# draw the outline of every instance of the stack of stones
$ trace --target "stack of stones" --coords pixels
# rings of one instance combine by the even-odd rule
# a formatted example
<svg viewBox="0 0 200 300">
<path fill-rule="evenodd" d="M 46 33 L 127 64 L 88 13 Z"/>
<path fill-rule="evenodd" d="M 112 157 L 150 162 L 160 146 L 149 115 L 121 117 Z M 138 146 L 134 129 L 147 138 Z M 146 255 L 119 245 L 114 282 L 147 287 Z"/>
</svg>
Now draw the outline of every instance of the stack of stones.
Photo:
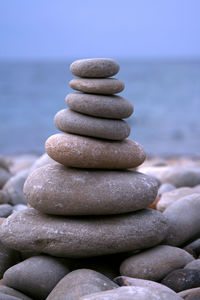
<svg viewBox="0 0 200 300">
<path fill-rule="evenodd" d="M 35 170 L 28 178 L 24 187 L 25 196 L 31 208 L 15 213 L 4 222 L 1 229 L 1 241 L 11 248 L 28 252 L 45 253 L 53 256 L 78 258 L 118 253 L 148 248 L 158 244 L 165 238 L 168 230 L 168 222 L 161 212 L 145 208 L 153 202 L 157 194 L 158 184 L 154 178 L 130 169 L 139 166 L 145 160 L 145 153 L 141 145 L 127 138 L 130 132 L 128 124 L 122 119 L 131 116 L 133 108 L 130 102 L 124 98 L 115 95 L 123 90 L 124 84 L 119 80 L 111 77 L 119 71 L 119 65 L 111 59 L 87 59 L 73 62 L 70 68 L 73 74 L 79 77 L 69 82 L 72 88 L 79 91 L 68 95 L 65 100 L 70 109 L 63 109 L 55 115 L 55 126 L 63 132 L 52 136 L 46 141 L 46 152 L 56 162 Z"/>
</svg>

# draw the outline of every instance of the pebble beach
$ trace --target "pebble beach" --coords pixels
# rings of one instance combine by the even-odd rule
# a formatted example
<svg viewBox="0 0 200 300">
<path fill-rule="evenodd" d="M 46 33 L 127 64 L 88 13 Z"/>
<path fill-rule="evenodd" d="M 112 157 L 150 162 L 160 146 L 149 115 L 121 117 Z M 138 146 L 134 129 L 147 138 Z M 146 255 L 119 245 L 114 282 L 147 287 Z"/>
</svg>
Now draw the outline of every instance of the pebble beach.
<svg viewBox="0 0 200 300">
<path fill-rule="evenodd" d="M 57 112 L 54 118 L 54 124 L 59 132 L 48 137 L 45 144 L 45 152 L 41 155 L 32 154 L 4 155 L 0 157 L 0 299 L 7 300 L 128 300 L 195 300 L 200 298 L 200 155 L 148 155 L 141 144 L 129 137 L 131 130 L 130 125 L 126 120 L 134 113 L 134 106 L 128 99 L 118 95 L 124 88 L 123 80 L 114 77 L 119 71 L 119 64 L 111 59 L 85 59 L 71 63 L 70 70 L 74 77 L 70 82 L 70 86 L 74 91 L 68 94 L 65 100 L 68 107 Z"/>
</svg>

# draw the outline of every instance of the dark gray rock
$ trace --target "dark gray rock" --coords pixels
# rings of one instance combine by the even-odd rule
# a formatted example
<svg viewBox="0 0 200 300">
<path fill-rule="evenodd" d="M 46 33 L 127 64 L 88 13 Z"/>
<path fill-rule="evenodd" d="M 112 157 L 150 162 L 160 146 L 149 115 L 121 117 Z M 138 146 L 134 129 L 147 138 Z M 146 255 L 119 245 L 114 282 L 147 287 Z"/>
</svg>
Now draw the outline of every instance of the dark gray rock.
<svg viewBox="0 0 200 300">
<path fill-rule="evenodd" d="M 177 269 L 179 270 L 175 270 L 170 273 L 163 279 L 161 283 L 167 286 L 176 292 L 181 292 L 181 291 L 197 287 L 200 287 L 200 270 L 184 269 Z"/>
<path fill-rule="evenodd" d="M 109 290 L 118 287 L 118 285 L 102 274 L 92 270 L 86 269 L 79 269 L 74 271 L 73 271 L 64 277 L 57 285 L 51 293 L 46 300 L 79 300 L 81 296 L 101 291 Z"/>
<path fill-rule="evenodd" d="M 54 165 L 47 165 L 36 170 L 29 176 L 24 186 L 24 193 L 29 204 L 36 209 L 44 213 L 59 215 L 96 215 L 115 214 L 134 211 L 147 207 L 156 197 L 158 185 L 156 180 L 149 176 L 134 171 L 126 170 L 121 171 L 87 170 L 83 169 L 67 168 L 59 164 Z"/>
<path fill-rule="evenodd" d="M 121 92 L 124 88 L 124 83 L 121 81 L 117 79 L 113 78 L 100 79 L 82 78 L 75 78 L 71 80 L 69 84 L 72 89 L 87 93 L 110 95 L 115 94 Z"/>
<path fill-rule="evenodd" d="M 4 245 L 0 242 L 0 278 L 2 278 L 5 271 L 9 268 L 15 264 L 19 262 L 20 258 L 19 253 L 12 249 L 10 249 Z"/>
<path fill-rule="evenodd" d="M 34 298 L 39 299 L 46 299 L 46 298 L 60 280 L 69 272 L 68 268 L 61 259 L 55 258 L 48 256 L 41 255 L 39 256 L 35 256 L 27 259 L 15 265 L 7 270 L 4 274 L 3 278 L 3 282 L 8 286 L 15 289 L 20 291 Z"/>
<path fill-rule="evenodd" d="M 119 69 L 120 68 L 118 63 L 112 59 L 108 58 L 91 58 L 89 59 L 83 59 L 74 61 L 70 66 L 70 71 L 76 76 L 90 78 L 101 78 L 110 77 L 118 73 Z"/>
<path fill-rule="evenodd" d="M 55 256 L 68 257 L 85 257 L 124 252 L 151 247 L 161 242 L 165 237 L 168 231 L 168 223 L 166 218 L 161 213 L 154 210 L 147 209 L 141 210 L 137 212 L 119 215 L 95 217 L 63 217 L 44 215 L 29 207 L 28 209 L 14 213 L 4 221 L 0 228 L 0 237 L 2 242 L 11 247 L 23 251 L 28 251 L 48 253 Z"/>
<path fill-rule="evenodd" d="M 130 127 L 125 121 L 121 120 L 117 120 L 101 118 L 94 117 L 78 113 L 73 111 L 69 109 L 63 109 L 56 114 L 54 119 L 54 123 L 56 127 L 60 130 L 64 132 L 72 133 L 84 136 L 88 136 L 106 139 L 115 140 L 122 140 L 128 137 L 130 132 Z"/>
<path fill-rule="evenodd" d="M 128 118 L 133 112 L 133 105 L 126 99 L 122 97 L 114 95 L 106 96 L 107 95 L 102 95 L 90 94 L 74 92 L 67 95 L 65 100 L 67 105 L 74 111 L 88 115 L 105 118 L 117 119 L 121 119 Z"/>
</svg>

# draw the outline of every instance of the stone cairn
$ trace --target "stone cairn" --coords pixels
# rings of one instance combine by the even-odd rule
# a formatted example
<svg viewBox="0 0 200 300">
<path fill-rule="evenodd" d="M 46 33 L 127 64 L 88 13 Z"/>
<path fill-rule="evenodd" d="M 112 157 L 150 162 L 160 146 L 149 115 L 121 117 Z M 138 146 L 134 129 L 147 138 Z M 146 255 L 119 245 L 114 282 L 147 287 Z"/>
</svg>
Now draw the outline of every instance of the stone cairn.
<svg viewBox="0 0 200 300">
<path fill-rule="evenodd" d="M 25 197 L 31 207 L 12 216 L 2 226 L 1 239 L 10 247 L 22 251 L 31 251 L 64 257 L 85 257 L 116 253 L 146 248 L 159 244 L 163 239 L 167 231 L 167 222 L 165 218 L 160 212 L 144 208 L 151 204 L 156 197 L 158 185 L 155 179 L 147 175 L 128 169 L 135 168 L 144 162 L 145 153 L 141 145 L 127 138 L 130 132 L 129 125 L 121 118 L 127 118 L 133 113 L 133 105 L 126 99 L 112 94 L 121 92 L 124 88 L 123 81 L 109 77 L 115 75 L 119 70 L 119 65 L 111 59 L 87 59 L 75 61 L 70 68 L 71 72 L 78 77 L 70 81 L 70 87 L 81 92 L 70 93 L 66 98 L 66 102 L 70 109 L 64 109 L 58 112 L 55 117 L 55 126 L 63 132 L 51 136 L 46 142 L 46 152 L 56 162 L 37 169 L 29 175 L 24 187 Z"/>
<path fill-rule="evenodd" d="M 18 251 L 27 253 L 47 254 L 51 257 L 81 258 L 114 254 L 148 248 L 159 244 L 166 236 L 168 232 L 168 222 L 164 215 L 158 211 L 146 208 L 155 200 L 158 188 L 157 179 L 130 169 L 141 165 L 145 158 L 145 153 L 141 145 L 134 141 L 127 139 L 130 129 L 127 123 L 122 119 L 130 116 L 133 111 L 133 107 L 127 99 L 113 94 L 121 92 L 124 88 L 123 82 L 111 77 L 119 71 L 119 66 L 114 60 L 100 58 L 98 59 L 88 59 L 75 61 L 70 68 L 71 72 L 78 77 L 71 80 L 70 87 L 80 92 L 70 93 L 66 98 L 66 102 L 69 107 L 58 112 L 55 117 L 55 125 L 62 133 L 55 134 L 46 140 L 46 152 L 55 162 L 46 165 L 37 169 L 30 174 L 24 185 L 24 193 L 30 207 L 25 210 L 17 212 L 4 221 L 1 227 L 0 234 L 1 241 L 7 246 Z M 10 282 L 9 277 L 5 272 L 6 282 Z M 47 299 L 58 299 L 53 296 Z"/>
</svg>

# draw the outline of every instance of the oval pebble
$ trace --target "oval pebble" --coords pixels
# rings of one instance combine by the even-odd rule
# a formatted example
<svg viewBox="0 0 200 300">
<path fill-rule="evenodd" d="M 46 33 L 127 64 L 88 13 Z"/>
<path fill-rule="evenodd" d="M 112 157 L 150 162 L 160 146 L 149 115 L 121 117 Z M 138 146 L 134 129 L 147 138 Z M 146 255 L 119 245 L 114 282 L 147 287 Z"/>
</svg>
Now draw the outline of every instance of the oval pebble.
<svg viewBox="0 0 200 300">
<path fill-rule="evenodd" d="M 123 141 L 118 141 L 102 140 L 89 137 L 84 137 L 72 134 L 64 133 L 59 133 L 61 134 L 56 134 L 48 138 L 46 142 L 46 151 L 49 156 L 54 160 L 64 165 L 69 167 L 86 168 L 120 169 L 133 168 L 138 166 L 144 162 L 145 158 L 145 153 L 143 148 L 141 145 L 134 141 L 127 139 Z"/>
<path fill-rule="evenodd" d="M 118 63 L 112 59 L 106 58 L 91 58 L 89 59 L 83 59 L 74 61 L 70 66 L 70 70 L 75 76 L 93 78 L 100 78 L 109 77 L 114 75 L 117 74 L 120 68 Z"/>
<path fill-rule="evenodd" d="M 161 242 L 166 236 L 168 229 L 168 223 L 166 218 L 161 213 L 154 210 L 145 209 L 132 213 L 117 215 L 96 217 L 98 216 L 76 217 L 68 217 L 52 216 L 40 213 L 36 210 L 32 208 L 27 209 L 13 214 L 4 221 L 0 228 L 0 237 L 2 242 L 9 247 L 15 249 L 22 251 L 26 251 L 40 253 L 46 253 L 54 256 L 67 257 L 85 257 L 126 252 L 151 247 Z"/>
<path fill-rule="evenodd" d="M 141 209 L 146 207 L 153 201 L 156 196 L 158 185 L 156 180 L 149 176 L 136 172 L 128 170 L 118 171 L 90 170 L 67 168 L 59 164 L 55 165 L 47 165 L 36 170 L 29 176 L 24 186 L 24 193 L 29 204 L 36 209 L 44 213 L 60 215 L 84 215 L 115 214 L 129 212 Z"/>
<path fill-rule="evenodd" d="M 108 95 L 110 96 L 102 95 L 90 94 L 74 92 L 67 95 L 65 100 L 67 105 L 74 111 L 88 115 L 105 118 L 118 119 L 122 119 L 130 117 L 134 109 L 132 104 L 125 98 L 115 95 Z"/>
<path fill-rule="evenodd" d="M 63 109 L 56 114 L 54 119 L 54 123 L 56 127 L 60 130 L 64 132 L 76 134 L 84 136 L 88 136 L 106 139 L 115 140 L 122 140 L 128 137 L 130 133 L 130 127 L 125 121 L 121 120 L 116 120 L 106 119 L 89 116 L 75 112 L 69 109 Z"/>
<path fill-rule="evenodd" d="M 97 94 L 110 95 L 121 92 L 124 88 L 124 84 L 123 82 L 119 80 L 114 78 L 98 79 L 79 78 L 75 78 L 71 80 L 69 84 L 72 89 L 87 93 Z"/>
</svg>

